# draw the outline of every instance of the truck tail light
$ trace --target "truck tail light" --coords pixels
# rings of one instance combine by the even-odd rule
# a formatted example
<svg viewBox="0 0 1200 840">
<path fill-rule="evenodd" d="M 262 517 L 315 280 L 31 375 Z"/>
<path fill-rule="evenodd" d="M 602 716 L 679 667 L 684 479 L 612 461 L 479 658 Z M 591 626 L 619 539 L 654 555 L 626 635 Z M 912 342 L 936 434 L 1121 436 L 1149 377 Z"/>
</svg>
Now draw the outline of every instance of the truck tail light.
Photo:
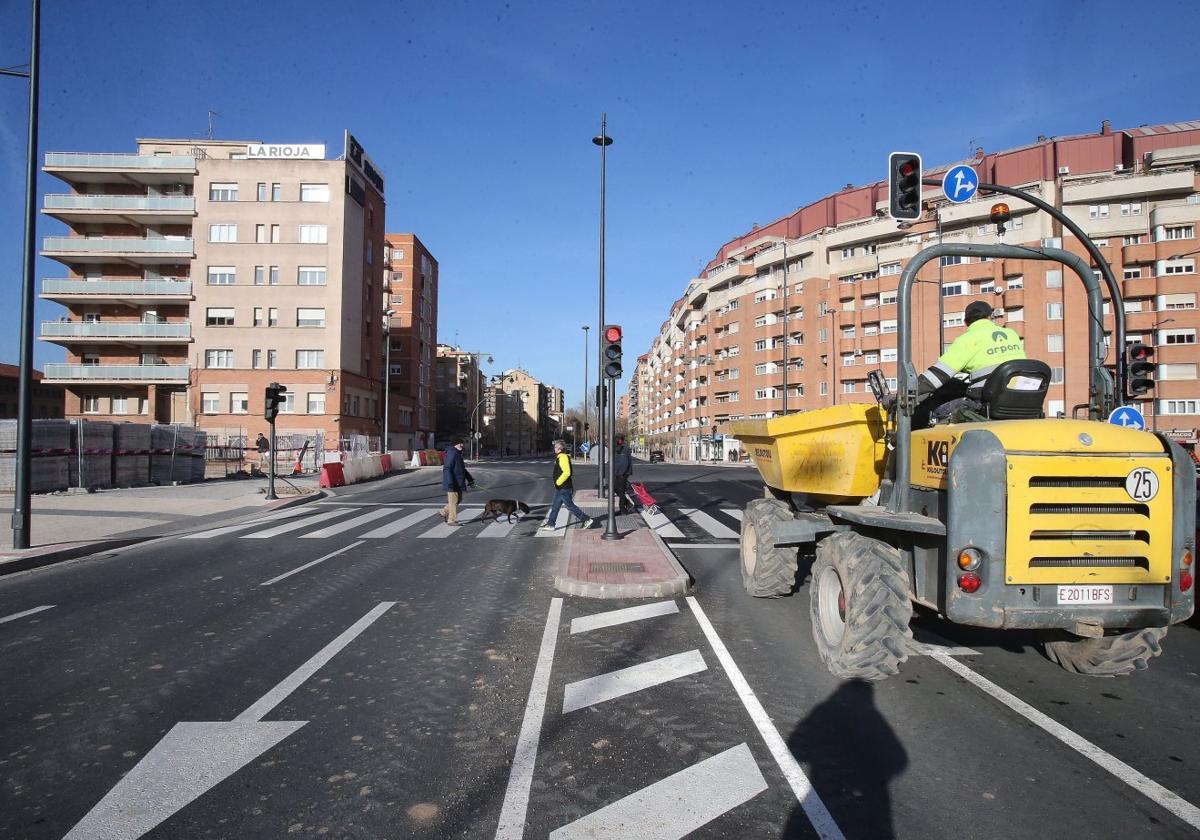
<svg viewBox="0 0 1200 840">
<path fill-rule="evenodd" d="M 968 571 L 959 576 L 958 580 L 958 584 L 961 590 L 967 594 L 971 594 L 977 591 L 980 587 L 982 583 L 981 577 L 977 573 Z"/>
</svg>

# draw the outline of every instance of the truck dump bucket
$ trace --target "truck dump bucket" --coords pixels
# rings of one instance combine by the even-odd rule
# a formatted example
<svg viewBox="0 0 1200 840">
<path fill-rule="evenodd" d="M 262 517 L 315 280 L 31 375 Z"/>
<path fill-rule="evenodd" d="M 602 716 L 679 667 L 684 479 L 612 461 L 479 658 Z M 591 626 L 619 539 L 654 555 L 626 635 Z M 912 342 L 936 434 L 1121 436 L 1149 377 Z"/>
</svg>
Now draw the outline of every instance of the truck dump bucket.
<svg viewBox="0 0 1200 840">
<path fill-rule="evenodd" d="M 731 424 L 731 433 L 742 442 L 753 459 L 765 483 L 778 490 L 806 494 L 827 503 L 857 501 L 872 495 L 879 488 L 886 460 L 884 415 L 877 405 L 848 404 L 787 415 L 767 420 L 736 421 Z"/>
</svg>

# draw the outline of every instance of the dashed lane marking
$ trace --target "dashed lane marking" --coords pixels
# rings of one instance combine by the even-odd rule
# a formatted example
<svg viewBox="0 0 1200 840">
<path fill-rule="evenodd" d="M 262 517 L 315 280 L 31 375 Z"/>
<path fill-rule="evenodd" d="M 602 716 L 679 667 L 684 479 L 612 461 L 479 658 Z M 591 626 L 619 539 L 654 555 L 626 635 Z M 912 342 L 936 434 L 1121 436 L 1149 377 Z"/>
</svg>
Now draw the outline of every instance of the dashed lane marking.
<svg viewBox="0 0 1200 840">
<path fill-rule="evenodd" d="M 267 586 L 272 585 L 305 570 L 334 557 L 344 553 L 363 544 L 363 541 L 358 541 L 293 569 L 266 581 L 260 584 L 260 586 Z"/>
<path fill-rule="evenodd" d="M 678 610 L 676 602 L 672 600 L 598 613 L 573 619 L 569 629 L 572 635 L 664 615 L 677 614 Z"/>
<path fill-rule="evenodd" d="M 0 617 L 0 624 L 6 623 L 46 611 L 54 608 L 56 605 L 43 605 L 37 607 L 9 615 L 4 617 Z"/>
<path fill-rule="evenodd" d="M 707 666 L 698 650 L 692 650 L 567 684 L 564 691 L 563 714 L 650 688 L 706 670 Z"/>
<path fill-rule="evenodd" d="M 766 790 L 768 786 L 747 745 L 742 743 L 684 769 L 610 804 L 550 833 L 549 840 L 678 840 Z"/>
</svg>

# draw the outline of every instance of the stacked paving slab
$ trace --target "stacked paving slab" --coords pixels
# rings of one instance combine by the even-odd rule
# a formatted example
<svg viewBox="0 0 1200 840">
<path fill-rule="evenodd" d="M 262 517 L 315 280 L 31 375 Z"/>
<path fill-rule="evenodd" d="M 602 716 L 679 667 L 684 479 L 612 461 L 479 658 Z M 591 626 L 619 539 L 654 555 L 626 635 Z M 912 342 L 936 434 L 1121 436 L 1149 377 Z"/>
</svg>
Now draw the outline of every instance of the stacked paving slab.
<svg viewBox="0 0 1200 840">
<path fill-rule="evenodd" d="M 31 491 L 37 493 L 64 491 L 69 485 L 68 457 L 71 450 L 71 426 L 68 420 L 34 420 L 31 441 L 32 454 Z M 17 435 L 17 420 L 0 420 L 0 491 L 15 491 Z"/>
<path fill-rule="evenodd" d="M 150 483 L 159 485 L 193 483 L 204 481 L 204 459 L 207 436 L 204 431 L 188 426 L 154 424 L 151 429 Z"/>
</svg>

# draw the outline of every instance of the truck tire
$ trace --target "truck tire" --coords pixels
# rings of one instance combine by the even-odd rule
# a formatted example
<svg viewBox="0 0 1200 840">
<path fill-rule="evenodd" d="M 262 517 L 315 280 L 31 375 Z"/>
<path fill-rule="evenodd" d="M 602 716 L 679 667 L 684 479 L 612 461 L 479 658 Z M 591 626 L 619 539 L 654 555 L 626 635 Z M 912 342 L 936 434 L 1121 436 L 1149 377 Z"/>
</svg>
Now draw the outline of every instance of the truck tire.
<svg viewBox="0 0 1200 840">
<path fill-rule="evenodd" d="M 1167 633 L 1167 628 L 1145 628 L 1121 634 L 1092 638 L 1077 638 L 1049 641 L 1045 643 L 1047 657 L 1069 672 L 1092 676 L 1105 677 L 1123 676 L 1148 667 L 1149 660 L 1162 654 L 1161 641 Z"/>
<path fill-rule="evenodd" d="M 899 551 L 877 540 L 852 532 L 830 534 L 818 544 L 809 587 L 812 631 L 820 657 L 834 676 L 845 679 L 880 680 L 898 673 L 900 664 L 907 660 L 912 634 L 909 624 L 913 614 L 906 574 Z"/>
<path fill-rule="evenodd" d="M 772 499 L 758 499 L 750 502 L 744 513 L 741 530 L 740 554 L 743 585 L 746 592 L 755 598 L 780 597 L 791 593 L 795 586 L 798 564 L 798 549 L 794 547 L 778 547 L 774 545 L 775 523 L 791 522 L 794 516 L 786 503 Z"/>
</svg>

